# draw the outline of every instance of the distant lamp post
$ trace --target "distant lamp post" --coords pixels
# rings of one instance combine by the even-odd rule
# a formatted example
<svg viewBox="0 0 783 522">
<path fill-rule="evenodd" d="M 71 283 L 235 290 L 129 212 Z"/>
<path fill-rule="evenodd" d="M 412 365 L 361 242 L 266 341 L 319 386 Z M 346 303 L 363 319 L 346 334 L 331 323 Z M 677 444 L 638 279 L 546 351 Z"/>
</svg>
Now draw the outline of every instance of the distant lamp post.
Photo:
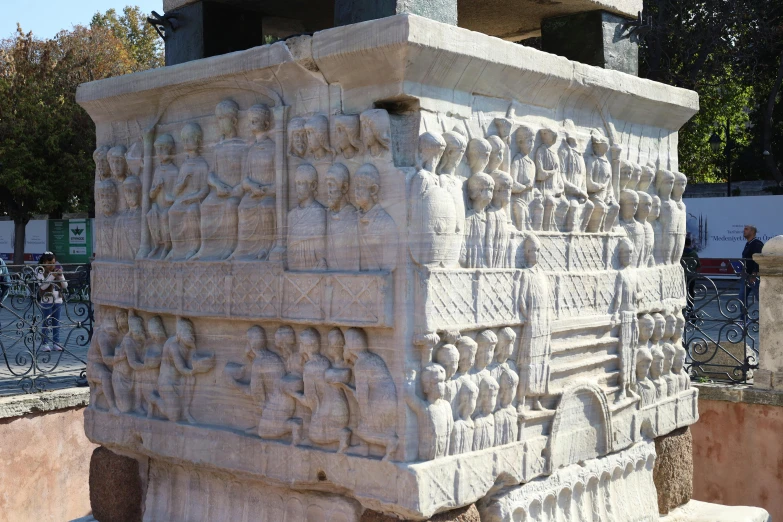
<svg viewBox="0 0 783 522">
<path fill-rule="evenodd" d="M 731 155 L 733 142 L 732 142 L 730 134 L 730 124 L 727 118 L 725 130 L 726 136 L 726 142 L 723 149 L 725 160 L 725 173 L 727 181 L 727 196 L 732 197 L 731 184 Z M 712 151 L 716 153 L 720 152 L 720 147 L 723 142 L 720 136 L 714 131 L 708 140 L 708 142 Z"/>
</svg>

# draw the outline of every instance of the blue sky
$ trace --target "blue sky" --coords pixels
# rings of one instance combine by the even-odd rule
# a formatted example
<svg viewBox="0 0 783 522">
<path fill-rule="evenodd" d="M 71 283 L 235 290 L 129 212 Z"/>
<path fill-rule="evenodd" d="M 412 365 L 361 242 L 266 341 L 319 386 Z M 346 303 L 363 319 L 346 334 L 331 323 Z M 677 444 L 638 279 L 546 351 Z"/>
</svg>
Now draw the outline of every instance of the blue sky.
<svg viewBox="0 0 783 522">
<path fill-rule="evenodd" d="M 0 0 L 0 38 L 5 38 L 13 35 L 16 29 L 16 23 L 20 22 L 25 32 L 32 30 L 35 35 L 42 38 L 50 38 L 63 29 L 70 29 L 73 25 L 82 24 L 88 24 L 94 13 L 99 11 L 104 12 L 113 7 L 119 12 L 127 5 L 137 5 L 145 12 L 155 11 L 162 13 L 163 0 Z"/>
</svg>

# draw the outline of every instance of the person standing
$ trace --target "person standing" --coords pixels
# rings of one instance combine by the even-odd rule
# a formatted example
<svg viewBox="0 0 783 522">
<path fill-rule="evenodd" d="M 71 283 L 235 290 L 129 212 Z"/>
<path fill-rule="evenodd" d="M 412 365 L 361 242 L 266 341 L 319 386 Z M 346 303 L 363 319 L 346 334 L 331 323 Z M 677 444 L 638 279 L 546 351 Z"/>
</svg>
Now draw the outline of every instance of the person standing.
<svg viewBox="0 0 783 522">
<path fill-rule="evenodd" d="M 743 235 L 746 240 L 746 244 L 742 252 L 742 258 L 745 263 L 745 271 L 747 275 L 743 285 L 741 282 L 739 293 L 739 298 L 744 303 L 746 310 L 748 305 L 748 297 L 753 296 L 758 303 L 759 296 L 759 276 L 758 278 L 759 265 L 753 261 L 753 255 L 761 253 L 764 245 L 762 241 L 756 237 L 757 229 L 754 225 L 744 225 Z"/>
<path fill-rule="evenodd" d="M 68 284 L 62 272 L 62 267 L 56 264 L 55 255 L 51 252 L 46 252 L 39 258 L 39 267 L 36 272 L 36 276 L 39 282 L 38 292 L 43 322 L 43 343 L 41 351 L 48 352 L 53 349 L 62 352 L 63 348 L 60 344 L 60 317 L 63 301 L 62 292 L 67 289 Z"/>
</svg>

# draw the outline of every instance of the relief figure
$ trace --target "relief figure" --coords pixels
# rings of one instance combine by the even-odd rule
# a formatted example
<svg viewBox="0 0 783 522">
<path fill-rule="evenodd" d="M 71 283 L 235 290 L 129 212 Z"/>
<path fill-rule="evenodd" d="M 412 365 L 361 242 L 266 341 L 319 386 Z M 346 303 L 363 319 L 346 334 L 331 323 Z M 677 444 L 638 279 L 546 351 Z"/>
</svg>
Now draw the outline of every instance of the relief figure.
<svg viewBox="0 0 783 522">
<path fill-rule="evenodd" d="M 509 174 L 497 168 L 502 163 L 505 148 L 505 144 L 496 136 L 490 136 L 489 141 L 492 147 L 489 164 L 487 170 L 491 173 L 494 183 L 491 205 L 487 211 L 487 242 L 485 251 L 486 255 L 486 266 L 490 268 L 514 268 L 514 253 L 516 249 L 512 248 L 512 242 L 516 235 L 516 230 L 511 221 L 510 207 L 513 181 Z"/>
<path fill-rule="evenodd" d="M 396 267 L 397 262 L 399 237 L 397 226 L 392 218 L 379 203 L 380 199 L 381 184 L 380 175 L 374 165 L 367 163 L 358 169 L 354 176 L 354 199 L 358 207 L 358 218 L 360 270 L 365 271 L 392 270 Z"/>
<path fill-rule="evenodd" d="M 535 162 L 529 157 L 533 148 L 535 136 L 535 131 L 530 127 L 523 124 L 516 131 L 515 135 L 519 153 L 514 156 L 511 168 L 511 175 L 514 181 L 511 206 L 512 220 L 517 229 L 522 231 L 535 230 L 534 223 L 539 224 L 543 219 L 543 205 L 541 200 L 534 197 L 534 193 L 536 174 Z M 532 219 L 536 214 L 541 219 Z"/>
<path fill-rule="evenodd" d="M 299 117 L 290 119 L 288 125 L 289 133 L 289 154 L 303 159 L 308 149 L 308 144 L 307 133 L 305 127 L 306 119 Z"/>
<path fill-rule="evenodd" d="M 494 414 L 494 425 L 495 429 L 494 440 L 494 445 L 498 446 L 516 442 L 518 438 L 518 430 L 519 420 L 517 409 L 513 403 L 517 393 L 519 383 L 519 379 L 517 374 L 506 367 L 505 366 L 500 374 L 497 404 L 497 408 Z"/>
<path fill-rule="evenodd" d="M 325 158 L 331 160 L 333 155 L 333 151 L 330 146 L 329 133 L 329 122 L 327 117 L 323 115 L 314 115 L 306 120 L 304 128 L 307 138 L 307 153 L 312 157 L 314 161 L 319 161 Z"/>
<path fill-rule="evenodd" d="M 98 256 L 102 259 L 110 259 L 115 257 L 114 246 L 114 237 L 117 219 L 116 213 L 118 206 L 119 195 L 115 181 L 109 178 L 99 182 L 96 188 L 96 203 L 100 211 L 100 215 L 96 215 L 96 226 L 97 230 L 96 251 Z"/>
<path fill-rule="evenodd" d="M 553 149 L 559 135 L 555 129 L 545 127 L 540 130 L 541 143 L 536 150 L 535 154 L 536 176 L 536 186 L 542 194 L 544 203 L 543 230 L 556 231 L 564 227 L 566 215 L 571 205 L 564 195 L 565 187 L 559 157 Z"/>
<path fill-rule="evenodd" d="M 459 363 L 460 355 L 455 345 L 451 344 L 444 344 L 436 351 L 435 358 L 435 362 L 442 366 L 445 372 L 444 392 L 443 397 L 453 408 L 455 401 L 458 388 L 457 381 L 454 377 L 457 371 Z"/>
<path fill-rule="evenodd" d="M 654 385 L 656 390 L 656 400 L 660 400 L 664 398 L 668 395 L 668 383 L 663 379 L 664 359 L 664 354 L 661 343 L 664 336 L 665 326 L 665 317 L 659 313 L 653 313 L 652 317 L 654 321 L 654 326 L 652 335 L 650 339 L 650 350 L 653 357 L 653 362 L 650 371 L 650 378 Z"/>
<path fill-rule="evenodd" d="M 357 209 L 348 200 L 348 193 L 350 189 L 350 180 L 348 168 L 341 163 L 334 163 L 328 170 L 326 175 L 327 195 L 326 240 L 326 260 L 329 270 L 356 271 L 360 270 L 360 259 L 358 217 Z"/>
<path fill-rule="evenodd" d="M 512 355 L 517 336 L 513 329 L 509 327 L 504 327 L 499 330 L 496 335 L 497 341 L 494 351 L 494 360 L 489 366 L 490 374 L 500 383 L 500 376 L 504 371 L 509 370 L 516 374 L 516 364 L 509 359 Z"/>
<path fill-rule="evenodd" d="M 128 172 L 128 165 L 125 157 L 127 150 L 125 146 L 121 145 L 117 145 L 109 149 L 107 153 L 107 158 L 112 176 L 113 179 L 117 187 L 121 187 L 127 176 Z M 126 205 L 122 198 L 120 198 L 118 202 L 118 213 L 126 209 Z"/>
<path fill-rule="evenodd" d="M 652 260 L 650 266 L 660 263 L 659 259 L 662 259 L 661 245 L 658 244 L 659 239 L 662 238 L 662 226 L 659 219 L 661 208 L 661 200 L 656 194 L 651 196 L 652 201 L 650 213 L 647 218 L 647 222 L 651 225 L 653 233 Z"/>
<path fill-rule="evenodd" d="M 455 131 L 450 131 L 443 134 L 442 137 L 446 144 L 445 150 L 441 158 L 438 168 L 438 179 L 440 186 L 450 194 L 454 204 L 456 226 L 454 239 L 451 244 L 454 251 L 448 259 L 458 259 L 462 241 L 466 210 L 465 193 L 466 180 L 455 171 L 463 158 L 467 147 L 467 140 L 463 135 Z"/>
<path fill-rule="evenodd" d="M 294 392 L 300 392 L 304 389 L 301 377 L 297 372 L 291 372 L 292 360 L 294 356 L 296 339 L 293 329 L 289 326 L 280 326 L 275 333 L 274 351 L 267 349 L 264 343 L 256 342 L 254 368 L 258 365 L 258 385 L 251 387 L 254 397 L 261 402 L 261 416 L 258 423 L 257 432 L 260 437 L 266 439 L 279 439 L 292 435 L 292 444 L 297 444 L 301 438 L 302 419 L 293 418 L 296 408 L 295 400 L 290 396 Z"/>
<path fill-rule="evenodd" d="M 644 254 L 646 237 L 645 236 L 645 228 L 635 217 L 639 204 L 639 197 L 636 191 L 626 189 L 622 189 L 620 195 L 620 225 L 625 231 L 628 238 L 633 243 L 633 255 L 630 266 L 634 268 L 640 266 L 641 258 Z"/>
<path fill-rule="evenodd" d="M 682 335 L 685 324 L 685 320 L 681 310 L 678 310 L 676 316 L 676 323 L 674 332 L 670 343 L 675 347 L 676 352 L 674 361 L 672 371 L 677 377 L 679 385 L 679 391 L 682 392 L 691 388 L 690 376 L 684 367 L 687 356 L 686 350 L 683 344 Z"/>
<path fill-rule="evenodd" d="M 495 436 L 494 412 L 496 407 L 499 388 L 498 382 L 489 375 L 478 384 L 479 390 L 476 409 L 473 417 L 474 425 L 474 430 L 473 451 L 478 451 L 484 449 L 493 447 L 495 444 L 494 436 Z"/>
<path fill-rule="evenodd" d="M 297 169 L 295 175 L 295 183 L 298 205 L 288 212 L 287 262 L 289 270 L 327 270 L 326 253 L 326 208 L 315 199 L 318 183 L 318 176 L 314 166 L 307 164 L 302 164 Z"/>
<path fill-rule="evenodd" d="M 467 152 L 468 161 L 472 174 L 467 182 L 468 196 L 471 203 L 470 209 L 466 213 L 463 244 L 460 256 L 460 265 L 465 268 L 484 268 L 487 263 L 487 214 L 486 210 L 492 201 L 494 189 L 494 181 L 491 176 L 483 172 L 488 163 L 491 150 L 491 145 L 485 140 L 478 137 L 469 142 Z"/>
<path fill-rule="evenodd" d="M 175 152 L 175 142 L 171 134 L 163 134 L 156 139 L 154 145 L 159 163 L 155 169 L 149 195 L 151 204 L 146 216 L 153 248 L 147 257 L 154 259 L 165 259 L 172 247 L 169 223 L 168 212 L 175 200 L 174 191 L 179 171 L 173 161 Z"/>
<path fill-rule="evenodd" d="M 141 341 L 135 339 L 129 328 L 130 323 L 127 309 L 118 309 L 116 313 L 116 317 L 120 342 L 115 351 L 113 359 L 112 384 L 116 406 L 120 413 L 130 413 L 133 409 L 133 393 L 134 375 L 133 370 L 128 362 L 128 351 L 135 351 L 135 347 L 139 342 L 143 342 L 143 336 Z M 136 316 L 131 316 L 131 318 L 136 318 Z"/>
<path fill-rule="evenodd" d="M 617 396 L 617 402 L 624 400 L 625 396 L 635 397 L 632 390 L 635 382 L 635 374 L 634 353 L 638 343 L 638 330 L 637 317 L 639 296 L 638 291 L 638 279 L 633 264 L 635 246 L 628 238 L 621 238 L 617 246 L 620 268 L 616 277 L 614 292 L 614 298 L 609 311 L 612 315 L 612 325 L 620 325 L 618 350 L 620 357 L 620 382 L 621 389 Z M 624 193 L 630 193 L 637 197 L 635 192 L 628 191 Z"/>
<path fill-rule="evenodd" d="M 639 260 L 638 267 L 644 267 L 653 266 L 654 262 L 653 251 L 655 238 L 653 225 L 648 220 L 650 214 L 652 210 L 653 202 L 653 198 L 648 193 L 641 191 L 637 191 L 639 202 L 635 217 L 636 221 L 640 223 L 644 229 L 644 243 Z"/>
<path fill-rule="evenodd" d="M 654 385 L 648 376 L 653 361 L 653 357 L 650 351 L 647 347 L 642 346 L 637 350 L 636 357 L 636 366 L 637 392 L 640 397 L 641 408 L 652 404 L 656 401 L 656 390 Z"/>
<path fill-rule="evenodd" d="M 665 323 L 664 336 L 662 340 L 662 348 L 664 356 L 663 378 L 667 385 L 667 396 L 676 396 L 679 392 L 679 380 L 678 375 L 674 373 L 673 368 L 674 362 L 676 355 L 676 349 L 671 342 L 675 332 L 676 320 L 675 316 L 668 313 L 665 317 Z"/>
<path fill-rule="evenodd" d="M 408 405 L 417 415 L 419 432 L 418 459 L 422 461 L 432 460 L 449 454 L 449 445 L 454 423 L 451 405 L 443 398 L 445 390 L 445 370 L 439 364 L 431 363 L 421 371 L 421 384 L 425 399 L 423 400 L 415 394 L 415 381 L 409 382 L 406 392 L 406 401 Z"/>
<path fill-rule="evenodd" d="M 238 209 L 238 235 L 237 246 L 231 258 L 239 260 L 266 260 L 274 244 L 276 232 L 276 144 L 269 136 L 272 125 L 272 113 L 267 105 L 254 105 L 248 110 L 251 130 L 256 140 L 249 146 L 245 161 L 243 179 L 238 189 L 243 193 Z"/>
<path fill-rule="evenodd" d="M 612 167 L 606 155 L 609 149 L 609 141 L 599 132 L 595 129 L 591 135 L 591 140 L 594 158 L 586 179 L 587 191 L 594 205 L 594 209 L 588 222 L 587 232 L 610 232 L 616 223 L 620 208 L 615 198 L 612 182 Z"/>
<path fill-rule="evenodd" d="M 385 152 L 390 151 L 391 141 L 390 121 L 387 111 L 382 109 L 373 109 L 362 112 L 360 116 L 361 132 L 361 136 L 365 151 L 368 151 L 372 157 L 378 158 Z"/>
<path fill-rule="evenodd" d="M 675 255 L 675 246 L 678 224 L 677 219 L 679 210 L 676 204 L 671 198 L 672 193 L 675 181 L 675 176 L 671 171 L 665 170 L 659 170 L 656 176 L 656 190 L 661 202 L 660 207 L 660 214 L 658 218 L 659 226 L 660 237 L 656 236 L 655 241 L 654 256 L 657 264 L 670 264 Z"/>
<path fill-rule="evenodd" d="M 342 154 L 345 159 L 352 159 L 361 151 L 362 145 L 360 131 L 360 121 L 358 115 L 338 115 L 333 116 L 335 140 L 335 153 Z"/>
<path fill-rule="evenodd" d="M 561 165 L 564 184 L 564 192 L 570 206 L 566 218 L 565 231 L 586 232 L 589 219 L 593 212 L 594 203 L 589 200 L 587 190 L 587 175 L 585 162 L 581 152 L 579 152 L 576 137 L 567 131 L 566 136 L 558 152 Z"/>
<path fill-rule="evenodd" d="M 466 381 L 459 389 L 456 400 L 455 411 L 455 419 L 450 439 L 449 448 L 449 455 L 456 455 L 473 451 L 473 442 L 475 434 L 475 427 L 472 416 L 476 409 L 479 391 L 477 386 L 472 381 Z"/>
<path fill-rule="evenodd" d="M 115 253 L 118 259 L 127 260 L 134 260 L 139 250 L 141 242 L 141 228 L 142 224 L 141 203 L 142 183 L 136 175 L 127 176 L 122 185 L 122 191 L 126 204 L 126 208 L 118 218 L 114 235 L 115 241 Z"/>
<path fill-rule="evenodd" d="M 162 320 L 159 316 L 154 316 L 147 321 L 147 327 L 142 344 L 136 344 L 136 353 L 126 352 L 129 357 L 128 361 L 134 371 L 135 383 L 134 381 L 136 411 L 150 418 L 154 416 L 155 411 L 155 397 L 163 349 L 167 337 Z M 135 328 L 139 333 L 144 333 L 144 324 L 134 324 L 138 318 L 129 318 L 129 326 L 132 332 Z"/>
<path fill-rule="evenodd" d="M 687 178 L 682 172 L 674 172 L 675 179 L 671 195 L 671 199 L 674 204 L 673 208 L 674 212 L 673 225 L 675 237 L 671 259 L 671 264 L 679 264 L 685 244 L 687 215 L 686 207 L 682 199 L 687 183 Z"/>
<path fill-rule="evenodd" d="M 91 340 L 87 355 L 87 379 L 90 384 L 90 406 L 98 409 L 99 399 L 103 396 L 109 410 L 115 413 L 118 412 L 115 403 L 112 380 L 112 372 L 111 368 L 116 347 L 120 341 L 116 320 L 114 312 L 105 307 L 101 307 L 99 311 L 100 322 L 96 327 Z"/>
</svg>

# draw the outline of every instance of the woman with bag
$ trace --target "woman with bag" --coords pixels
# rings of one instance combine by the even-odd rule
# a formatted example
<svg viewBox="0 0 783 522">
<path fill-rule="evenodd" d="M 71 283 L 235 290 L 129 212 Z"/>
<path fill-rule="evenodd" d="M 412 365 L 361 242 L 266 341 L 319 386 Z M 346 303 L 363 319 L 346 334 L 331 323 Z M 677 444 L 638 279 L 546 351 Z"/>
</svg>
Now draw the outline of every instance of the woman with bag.
<svg viewBox="0 0 783 522">
<path fill-rule="evenodd" d="M 40 351 L 48 352 L 52 350 L 62 351 L 63 347 L 59 344 L 60 338 L 60 316 L 63 303 L 62 293 L 67 288 L 68 284 L 62 272 L 62 267 L 57 264 L 53 253 L 46 251 L 39 260 L 39 266 L 36 272 L 36 276 L 39 282 L 38 294 L 43 320 L 43 344 Z"/>
</svg>

